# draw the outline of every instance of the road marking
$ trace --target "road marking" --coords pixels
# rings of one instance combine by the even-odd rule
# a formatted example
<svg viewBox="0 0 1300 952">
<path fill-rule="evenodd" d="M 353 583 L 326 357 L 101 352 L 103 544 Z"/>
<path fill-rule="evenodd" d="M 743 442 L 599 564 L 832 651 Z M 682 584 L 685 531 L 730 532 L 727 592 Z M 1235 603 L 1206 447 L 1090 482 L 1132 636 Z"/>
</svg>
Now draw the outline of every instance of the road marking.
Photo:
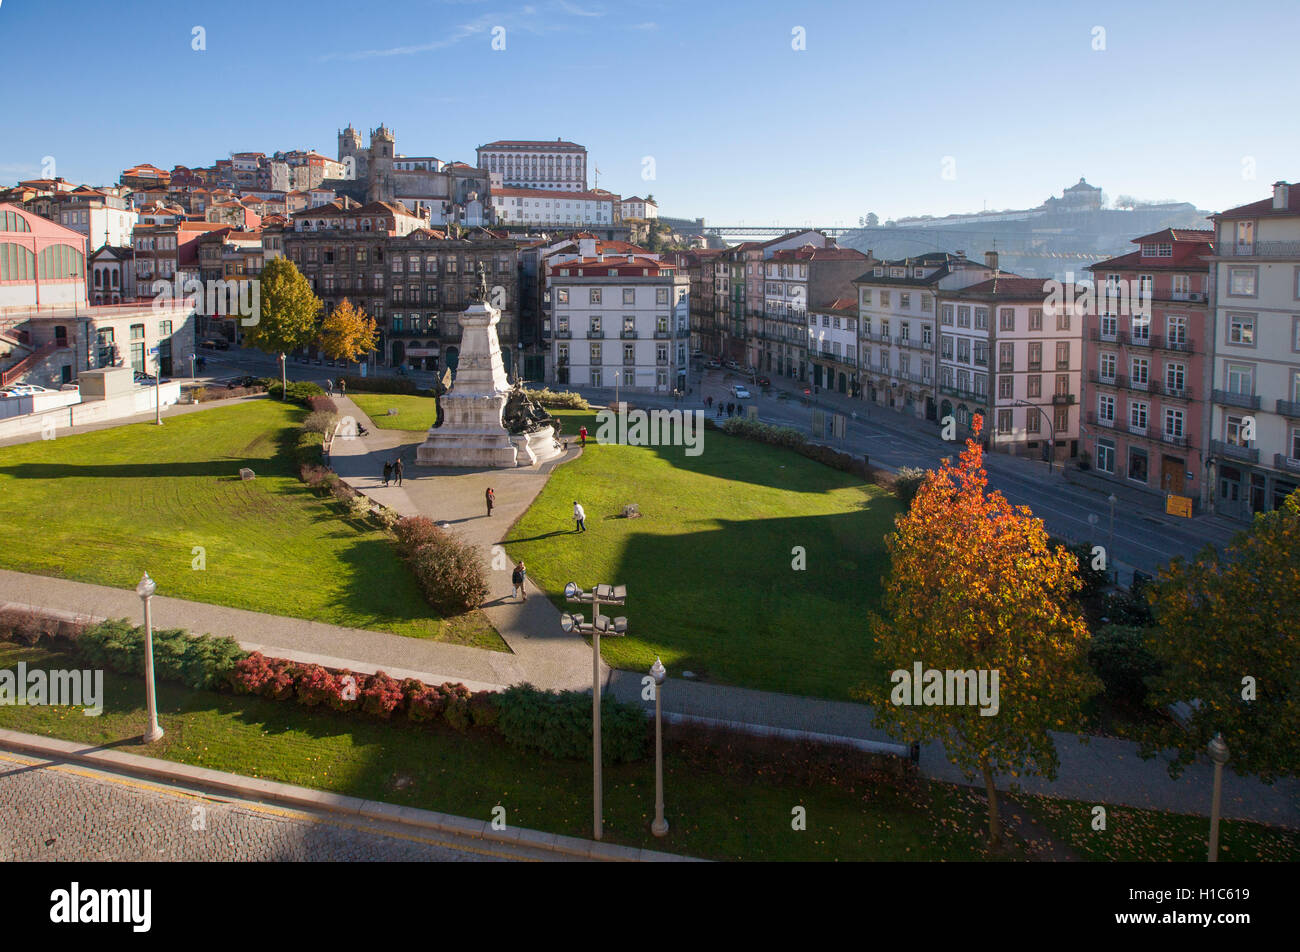
<svg viewBox="0 0 1300 952">
<path fill-rule="evenodd" d="M 360 825 L 333 817 L 323 817 L 291 808 L 277 807 L 216 794 L 208 794 L 122 777 L 114 774 L 62 763 L 31 758 L 0 751 L 0 760 L 23 766 L 37 766 L 89 779 L 153 793 L 188 799 L 223 803 L 237 809 L 245 809 L 255 813 L 350 829 L 457 851 L 470 852 L 504 859 L 541 863 L 540 859 L 448 842 L 417 835 L 389 831 L 373 825 Z"/>
</svg>

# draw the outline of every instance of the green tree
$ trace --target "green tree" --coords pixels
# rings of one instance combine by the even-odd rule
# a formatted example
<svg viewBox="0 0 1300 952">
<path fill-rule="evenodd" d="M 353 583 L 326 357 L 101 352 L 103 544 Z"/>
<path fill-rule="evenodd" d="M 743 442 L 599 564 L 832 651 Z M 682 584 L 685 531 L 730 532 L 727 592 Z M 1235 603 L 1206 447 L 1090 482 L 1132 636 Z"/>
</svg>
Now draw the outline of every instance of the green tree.
<svg viewBox="0 0 1300 952">
<path fill-rule="evenodd" d="M 244 339 L 246 344 L 268 353 L 290 352 L 305 346 L 317 337 L 317 317 L 323 305 L 294 263 L 286 257 L 271 258 L 265 265 L 259 279 L 259 313 L 257 323 L 244 328 Z"/>
<path fill-rule="evenodd" d="M 940 469 L 928 472 L 908 510 L 896 518 L 895 531 L 887 541 L 892 565 L 885 584 L 884 617 L 873 613 L 868 619 L 879 661 L 894 675 L 865 684 L 855 693 L 875 706 L 875 724 L 900 740 L 942 743 L 949 758 L 971 778 L 981 773 L 988 798 L 990 842 L 1000 842 L 996 774 L 1056 776 L 1059 760 L 1050 731 L 1063 729 L 1075 716 L 1083 702 L 1101 689 L 1087 662 L 1088 630 L 1073 596 L 1080 586 L 1073 554 L 1052 545 L 1042 522 L 1025 507 L 1012 507 L 999 492 L 988 492 L 978 435 L 983 420 L 978 415 L 957 467 L 945 458 Z M 997 673 L 994 703 L 917 703 L 902 673 L 912 674 L 918 662 L 924 670 L 986 672 L 987 685 Z M 947 677 L 942 676 L 936 698 L 929 675 L 921 699 L 943 701 Z"/>
<path fill-rule="evenodd" d="M 1191 562 L 1177 557 L 1160 573 L 1150 589 L 1158 636 L 1150 639 L 1151 651 L 1166 669 L 1149 681 L 1148 702 L 1159 709 L 1184 701 L 1192 710 L 1185 725 L 1164 721 L 1149 728 L 1143 742 L 1143 756 L 1154 756 L 1158 750 L 1173 748 L 1178 754 L 1168 768 L 1174 777 L 1199 756 L 1216 733 L 1221 733 L 1230 753 L 1229 763 L 1238 774 L 1255 774 L 1265 781 L 1300 773 L 1300 490 L 1291 494 L 1279 510 L 1258 515 L 1250 528 L 1236 537 L 1222 556 L 1209 546 Z"/>
</svg>

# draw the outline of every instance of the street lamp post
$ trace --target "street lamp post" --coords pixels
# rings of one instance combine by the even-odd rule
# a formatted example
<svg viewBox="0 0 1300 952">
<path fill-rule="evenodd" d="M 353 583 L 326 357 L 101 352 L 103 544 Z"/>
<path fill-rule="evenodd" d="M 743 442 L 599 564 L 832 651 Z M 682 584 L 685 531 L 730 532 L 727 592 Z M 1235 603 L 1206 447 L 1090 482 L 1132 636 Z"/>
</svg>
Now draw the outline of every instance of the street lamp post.
<svg viewBox="0 0 1300 952">
<path fill-rule="evenodd" d="M 142 600 L 145 632 L 146 700 L 149 723 L 143 738 L 145 743 L 152 743 L 160 739 L 165 734 L 158 722 L 155 696 L 152 642 L 151 599 L 156 590 L 156 584 L 146 571 L 136 588 L 136 592 Z"/>
<path fill-rule="evenodd" d="M 287 395 L 287 382 L 286 359 L 286 354 L 282 351 L 279 355 L 279 361 L 281 365 L 282 377 L 282 400 L 286 399 Z"/>
<path fill-rule="evenodd" d="M 160 382 L 161 378 L 161 354 L 156 356 L 155 365 L 155 425 L 162 425 L 161 416 Z"/>
<path fill-rule="evenodd" d="M 662 721 L 661 698 L 662 687 L 666 678 L 666 670 L 660 659 L 656 656 L 656 660 L 650 669 L 650 673 L 655 685 L 655 775 L 656 787 L 655 818 L 651 827 L 652 833 L 659 838 L 665 836 L 668 831 L 668 824 L 664 816 L 663 777 Z"/>
<path fill-rule="evenodd" d="M 196 378 L 196 364 L 197 354 L 192 352 L 189 356 L 191 363 L 191 382 L 193 383 Z"/>
<path fill-rule="evenodd" d="M 1214 775 L 1208 857 L 1208 862 L 1217 862 L 1220 811 L 1222 776 L 1222 770 L 1229 758 L 1229 749 L 1220 734 L 1216 733 L 1207 748 L 1214 766 Z"/>
<path fill-rule="evenodd" d="M 1108 558 L 1112 563 L 1115 561 L 1114 552 L 1114 539 L 1115 515 L 1117 500 L 1117 496 L 1112 492 L 1108 498 L 1110 509 L 1109 539 L 1107 552 Z M 1115 571 L 1117 576 L 1118 569 Z"/>
<path fill-rule="evenodd" d="M 603 796 L 601 727 L 600 634 L 625 635 L 627 627 L 626 617 L 612 618 L 600 614 L 600 605 L 622 606 L 625 602 L 626 587 L 598 583 L 591 592 L 584 592 L 574 581 L 565 585 L 564 593 L 567 601 L 593 604 L 593 622 L 587 623 L 582 615 L 566 613 L 561 616 L 562 630 L 591 636 L 593 653 L 593 830 L 595 840 L 601 840 L 603 831 Z"/>
</svg>

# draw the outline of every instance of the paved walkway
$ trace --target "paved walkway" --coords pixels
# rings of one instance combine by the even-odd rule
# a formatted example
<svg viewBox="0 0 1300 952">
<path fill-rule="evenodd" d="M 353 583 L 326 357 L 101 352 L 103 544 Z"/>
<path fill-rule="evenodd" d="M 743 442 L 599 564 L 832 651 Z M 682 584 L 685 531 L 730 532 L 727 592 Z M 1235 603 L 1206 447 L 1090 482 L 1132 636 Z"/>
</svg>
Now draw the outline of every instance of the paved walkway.
<svg viewBox="0 0 1300 952">
<path fill-rule="evenodd" d="M 528 681 L 543 688 L 584 689 L 591 684 L 591 649 L 582 638 L 561 632 L 557 608 L 529 583 L 533 597 L 522 603 L 510 599 L 509 561 L 499 559 L 490 575 L 492 591 L 484 610 L 511 650 L 511 654 L 429 642 L 155 596 L 156 624 L 235 636 L 246 648 L 368 672 L 381 668 L 396 676 L 414 676 L 429 681 L 459 680 L 476 689 Z M 369 426 L 368 437 L 335 441 L 331 464 L 353 487 L 404 514 L 428 514 L 482 548 L 489 561 L 513 522 L 533 503 L 554 463 L 533 469 L 479 473 L 414 466 L 415 449 L 423 435 L 377 428 L 348 398 L 334 397 L 342 410 Z M 1095 738 L 1085 746 L 1073 735 L 1058 735 L 1061 771 L 1057 782 L 1022 781 L 1024 790 L 1079 800 L 1208 814 L 1212 771 L 1205 763 L 1192 766 L 1178 782 L 1170 779 L 1162 762 L 1141 760 L 1130 742 Z M 870 728 L 870 710 L 865 706 L 670 678 L 664 690 L 663 705 L 668 712 L 891 743 L 892 739 Z M 137 617 L 140 603 L 132 592 L 0 570 L 0 600 L 104 616 Z M 1224 783 L 1224 815 L 1300 828 L 1300 783 L 1285 780 L 1272 787 L 1227 772 Z M 640 702 L 641 672 L 612 670 L 601 662 L 602 680 L 614 697 Z M 943 781 L 966 782 L 936 744 L 922 751 L 921 771 Z M 382 464 L 398 455 L 402 456 L 407 474 L 402 487 L 382 485 Z M 498 502 L 492 518 L 486 516 L 483 490 L 492 485 Z M 999 786 L 1006 788 L 1012 778 L 1001 778 Z"/>
</svg>

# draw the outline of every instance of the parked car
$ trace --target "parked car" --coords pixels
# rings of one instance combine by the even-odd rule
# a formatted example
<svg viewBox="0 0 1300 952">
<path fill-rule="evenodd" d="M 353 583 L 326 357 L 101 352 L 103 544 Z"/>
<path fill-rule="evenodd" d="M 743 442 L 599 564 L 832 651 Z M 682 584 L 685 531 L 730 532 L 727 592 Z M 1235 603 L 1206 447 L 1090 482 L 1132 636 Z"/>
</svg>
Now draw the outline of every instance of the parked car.
<svg viewBox="0 0 1300 952">
<path fill-rule="evenodd" d="M 134 380 L 136 384 L 141 385 L 153 386 L 157 383 L 169 383 L 171 379 L 163 377 L 160 381 L 156 381 L 154 376 L 150 374 L 137 371 L 134 374 Z"/>
<path fill-rule="evenodd" d="M 737 399 L 749 399 L 751 395 L 750 391 L 741 385 L 738 384 L 732 387 L 732 392 Z"/>
<path fill-rule="evenodd" d="M 765 376 L 758 376 L 755 381 L 758 386 L 767 388 L 771 386 L 771 379 Z"/>
<path fill-rule="evenodd" d="M 2 392 L 8 396 L 25 396 L 41 393 L 52 392 L 47 388 L 32 384 L 17 384 L 4 388 Z"/>
<path fill-rule="evenodd" d="M 721 362 L 716 359 L 710 359 L 706 364 L 706 369 L 720 369 L 722 365 Z"/>
<path fill-rule="evenodd" d="M 200 348 L 224 351 L 229 350 L 230 346 L 229 342 L 221 338 L 210 338 L 202 341 L 199 346 Z"/>
<path fill-rule="evenodd" d="M 741 368 L 737 362 L 733 360 L 728 360 L 725 364 L 726 368 L 734 372 L 739 372 Z"/>
</svg>

